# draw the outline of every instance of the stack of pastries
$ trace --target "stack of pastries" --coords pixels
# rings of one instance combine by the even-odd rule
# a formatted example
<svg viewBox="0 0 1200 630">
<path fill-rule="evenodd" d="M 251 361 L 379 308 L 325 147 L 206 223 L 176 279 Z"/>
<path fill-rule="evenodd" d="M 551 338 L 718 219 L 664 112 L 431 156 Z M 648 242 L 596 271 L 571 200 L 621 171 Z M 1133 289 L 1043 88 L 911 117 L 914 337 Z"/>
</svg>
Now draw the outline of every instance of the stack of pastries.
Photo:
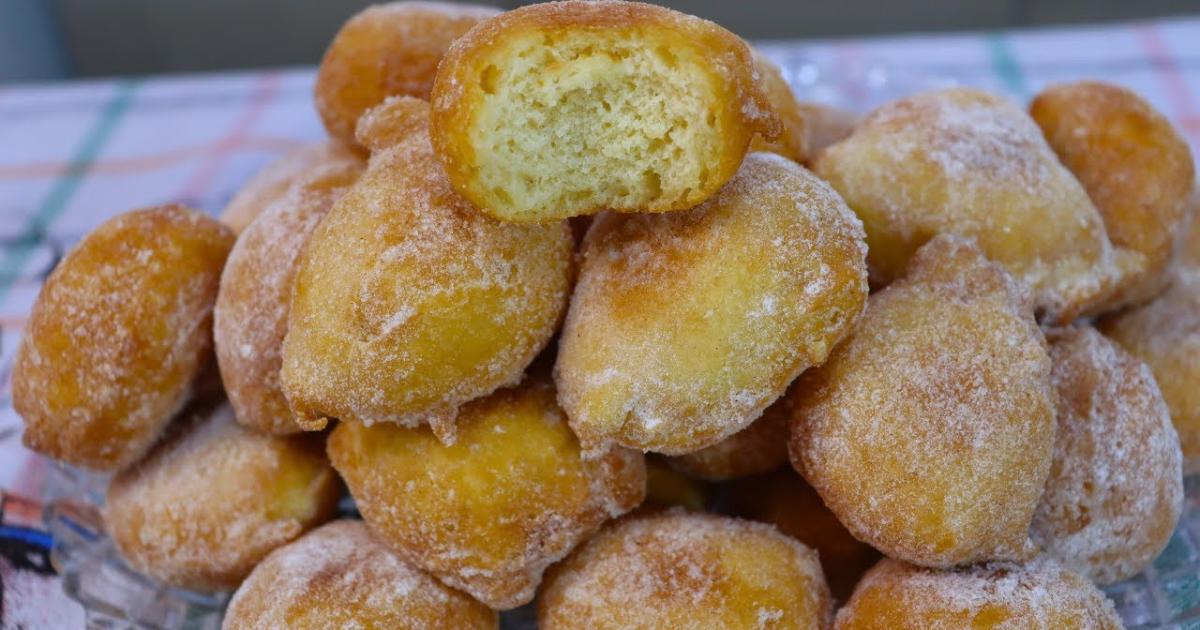
<svg viewBox="0 0 1200 630">
<path fill-rule="evenodd" d="M 796 99 L 774 65 L 719 25 L 654 5 L 605 0 L 538 4 L 507 12 L 422 1 L 373 6 L 349 20 L 330 45 L 316 78 L 315 102 L 330 139 L 281 158 L 244 187 L 219 221 L 178 205 L 135 210 L 107 221 L 83 239 L 50 275 L 33 309 L 12 377 L 27 446 L 69 464 L 114 474 L 103 511 L 109 534 L 131 567 L 174 586 L 232 592 L 225 628 L 497 628 L 498 613 L 534 602 L 540 628 L 1121 628 L 1112 604 L 1096 588 L 1140 573 L 1164 548 L 1182 511 L 1182 474 L 1200 462 L 1200 241 L 1191 153 L 1176 130 L 1139 96 L 1119 87 L 1091 81 L 1047 87 L 1025 111 L 1006 99 L 965 87 L 922 93 L 885 105 L 861 119 Z M 362 520 L 336 511 L 343 490 L 352 496 Z"/>
</svg>

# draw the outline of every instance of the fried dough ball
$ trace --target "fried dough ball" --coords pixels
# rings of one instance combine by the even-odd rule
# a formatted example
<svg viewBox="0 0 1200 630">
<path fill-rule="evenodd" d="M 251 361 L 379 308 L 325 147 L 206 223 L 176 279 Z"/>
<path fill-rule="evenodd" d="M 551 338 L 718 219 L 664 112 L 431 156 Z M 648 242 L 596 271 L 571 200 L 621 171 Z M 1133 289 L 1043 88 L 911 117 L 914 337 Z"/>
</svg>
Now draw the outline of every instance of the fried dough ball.
<svg viewBox="0 0 1200 630">
<path fill-rule="evenodd" d="M 714 194 L 737 170 L 755 133 L 774 140 L 781 127 L 759 82 L 750 49 L 741 39 L 715 24 L 662 7 L 634 2 L 572 0 L 526 6 L 483 22 L 453 44 L 439 68 L 431 96 L 433 143 L 454 187 L 485 212 L 513 222 L 547 221 L 608 210 L 628 212 L 661 212 L 691 208 Z"/>
<path fill-rule="evenodd" d="M 513 225 L 486 217 L 454 192 L 433 156 L 427 132 L 428 104 L 413 98 L 395 97 L 363 116 L 359 137 L 373 152 L 367 171 L 339 200 L 311 236 L 296 273 L 288 330 L 283 346 L 282 387 L 297 421 L 304 427 L 322 426 L 328 416 L 355 422 L 393 422 L 408 426 L 429 423 L 444 441 L 453 441 L 455 412 L 461 404 L 520 381 L 525 368 L 556 332 L 569 296 L 574 245 L 567 224 Z"/>
<path fill-rule="evenodd" d="M 399 1 L 367 7 L 346 21 L 327 48 L 316 76 L 314 94 L 317 111 L 330 135 L 350 145 L 356 144 L 356 125 L 361 115 L 391 96 L 413 96 L 428 101 L 439 63 L 452 43 L 479 22 L 500 13 L 497 9 L 487 6 L 446 2 Z"/>
<path fill-rule="evenodd" d="M 294 149 L 264 167 L 239 189 L 221 214 L 220 220 L 239 235 L 268 207 L 285 195 L 295 182 L 317 169 L 324 167 L 350 167 L 363 164 L 363 157 L 348 145 L 334 139 L 322 143 L 307 145 Z"/>
<path fill-rule="evenodd" d="M 271 436 L 239 426 L 229 405 L 208 403 L 194 406 L 143 461 L 112 478 L 103 511 L 106 528 L 121 554 L 133 569 L 175 586 L 202 591 L 221 591 L 234 589 L 267 554 L 333 516 L 341 487 L 322 451 L 323 436 L 313 434 L 285 437 Z"/>
<path fill-rule="evenodd" d="M 1167 545 L 1182 511 L 1183 489 L 1179 440 L 1171 424 L 1169 411 L 1148 367 L 1091 327 L 1061 329 L 1048 334 L 1053 384 L 1058 394 L 1057 425 L 1054 455 L 1044 494 L 1033 519 L 1031 535 L 1035 542 L 1065 565 L 1099 584 L 1109 584 L 1134 576 L 1150 564 Z"/>
<path fill-rule="evenodd" d="M 613 443 L 676 456 L 708 447 L 746 427 L 777 399 L 801 370 L 822 363 L 862 311 L 867 293 L 862 226 L 832 189 L 798 164 L 770 153 L 749 154 L 740 171 L 716 196 L 691 211 L 654 215 L 600 215 L 585 240 L 580 275 L 560 341 L 556 373 L 560 400 L 587 451 Z"/>
<path fill-rule="evenodd" d="M 275 434 L 296 433 L 304 428 L 294 420 L 279 385 L 280 349 L 286 332 L 292 283 L 302 250 L 316 226 L 362 171 L 361 162 L 348 162 L 317 166 L 307 175 L 300 178 L 242 233 L 232 250 L 222 275 L 214 313 L 214 341 L 224 387 L 239 422 L 246 426 Z"/>
<path fill-rule="evenodd" d="M 966 628 L 1016 628 L 1034 630 L 1121 630 L 1123 626 L 1111 602 L 1090 582 L 1045 555 L 1024 564 L 997 562 L 951 571 L 940 571 L 921 568 L 890 559 L 883 560 L 866 575 L 848 604 L 837 612 L 835 627 L 839 630 L 960 630 Z"/>
<path fill-rule="evenodd" d="M 957 88 L 928 92 L 886 104 L 862 120 L 847 139 L 827 148 L 817 159 L 816 172 L 838 190 L 862 220 L 866 229 L 873 282 L 883 286 L 900 275 L 912 253 L 936 234 L 951 233 L 975 239 L 985 254 L 1032 288 L 1036 307 L 1052 321 L 1067 321 L 1110 292 L 1116 271 L 1111 247 L 1100 216 L 1083 187 L 1059 161 L 1030 117 L 1008 101 L 973 89 Z"/>
<path fill-rule="evenodd" d="M 1023 287 L 967 240 L 944 234 L 929 241 L 911 260 L 907 276 L 873 296 L 861 321 L 824 366 L 804 373 L 792 389 L 794 412 L 790 447 L 792 462 L 854 536 L 893 557 L 925 566 L 942 567 L 991 560 L 1025 559 L 1035 550 L 1026 535 L 1049 470 L 1055 428 L 1049 357 Z"/>
<path fill-rule="evenodd" d="M 1117 257 L 1122 273 L 1118 291 L 1102 305 L 1107 309 L 1143 302 L 1160 292 L 1166 285 L 1176 237 L 1183 224 L 1186 206 L 1193 188 L 1195 169 L 1187 143 L 1160 112 L 1134 92 L 1119 86 L 1095 81 L 1083 81 L 1050 86 L 1037 95 L 1030 105 L 1030 113 L 1063 163 L 1081 182 L 1103 218 L 1107 233 L 1118 253 Z"/>
<path fill-rule="evenodd" d="M 118 470 L 136 461 L 150 448 L 191 395 L 196 378 L 211 361 L 212 311 L 222 267 L 235 238 L 230 230 L 206 215 L 175 204 L 125 213 L 109 219 L 83 238 L 62 260 L 44 283 L 33 308 L 15 359 L 12 378 L 13 407 L 26 423 L 22 442 L 31 449 L 71 464 L 97 470 Z"/>
<path fill-rule="evenodd" d="M 1189 271 L 1195 273 L 1200 273 L 1200 187 L 1198 187 L 1193 194 L 1190 199 L 1184 221 L 1186 226 L 1178 248 L 1178 254 L 1175 264 L 1177 270 Z"/>
<path fill-rule="evenodd" d="M 708 504 L 710 497 L 710 485 L 678 472 L 666 462 L 664 457 L 651 455 L 646 457 L 647 483 L 646 496 L 643 508 L 650 506 L 666 507 L 679 506 L 693 510 L 703 511 Z"/>
<path fill-rule="evenodd" d="M 730 503 L 733 513 L 741 517 L 774 525 L 782 532 L 796 539 L 817 551 L 833 596 L 836 600 L 845 602 L 864 573 L 882 557 L 878 551 L 853 537 L 824 503 L 816 491 L 791 469 L 780 469 L 768 474 L 743 479 L 733 484 L 729 490 Z"/>
<path fill-rule="evenodd" d="M 1098 322 L 1099 329 L 1133 355 L 1148 364 L 1167 404 L 1182 448 L 1185 472 L 1200 472 L 1200 274 L 1186 273 L 1181 275 L 1166 292 L 1147 304 L 1104 318 Z"/>
<path fill-rule="evenodd" d="M 677 470 L 694 477 L 710 481 L 725 481 L 768 472 L 788 462 L 787 443 L 791 413 L 790 399 L 785 395 L 769 406 L 761 416 L 744 429 L 706 448 L 669 459 L 670 465 Z"/>
<path fill-rule="evenodd" d="M 340 520 L 315 529 L 294 542 L 275 550 L 258 565 L 232 597 L 222 625 L 227 630 L 274 630 L 280 628 L 299 630 L 325 630 L 331 628 L 392 628 L 464 630 L 495 630 L 498 626 L 497 614 L 464 594 L 444 586 L 431 577 L 408 564 L 375 538 L 360 520 Z"/>
<path fill-rule="evenodd" d="M 538 603 L 538 627 L 544 630 L 567 628 L 589 628 L 595 630 L 634 628 L 723 628 L 828 629 L 832 613 L 832 602 L 815 551 L 769 526 L 729 517 L 687 512 L 677 509 L 626 519 L 604 529 L 563 562 L 550 571 Z"/>
<path fill-rule="evenodd" d="M 751 142 L 750 151 L 762 151 L 776 153 L 803 165 L 808 159 L 808 147 L 810 143 L 807 136 L 809 128 L 805 110 L 784 78 L 778 65 L 756 50 L 752 50 L 753 59 L 769 105 L 780 120 L 781 128 L 779 136 L 773 141 L 767 140 L 760 135 L 755 135 Z"/>
<path fill-rule="evenodd" d="M 801 115 L 806 122 L 807 160 L 806 165 L 814 163 L 817 157 L 824 149 L 849 137 L 855 125 L 857 118 L 853 113 L 820 103 L 815 102 L 801 101 L 799 105 Z"/>
<path fill-rule="evenodd" d="M 634 509 L 644 499 L 646 475 L 642 454 L 618 448 L 595 460 L 582 460 L 577 442 L 556 402 L 550 379 L 534 376 L 521 386 L 464 405 L 460 415 L 460 436 L 453 446 L 443 446 L 427 427 L 407 428 L 385 423 L 369 427 L 356 423 L 341 423 L 329 438 L 328 451 L 335 467 L 344 478 L 368 526 L 404 558 L 453 587 L 465 591 L 494 609 L 508 609 L 530 602 L 546 567 L 560 559 L 607 520 Z"/>
</svg>

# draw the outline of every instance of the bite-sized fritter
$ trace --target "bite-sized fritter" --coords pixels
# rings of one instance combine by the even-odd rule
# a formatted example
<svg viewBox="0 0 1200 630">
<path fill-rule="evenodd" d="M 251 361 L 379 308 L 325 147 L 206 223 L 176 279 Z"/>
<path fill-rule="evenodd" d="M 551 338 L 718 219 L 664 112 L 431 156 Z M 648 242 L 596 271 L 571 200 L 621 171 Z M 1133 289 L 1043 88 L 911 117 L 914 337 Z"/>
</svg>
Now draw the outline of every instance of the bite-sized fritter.
<svg viewBox="0 0 1200 630">
<path fill-rule="evenodd" d="M 805 106 L 798 101 L 794 93 L 782 75 L 782 69 L 768 58 L 755 50 L 753 56 L 757 72 L 769 105 L 779 119 L 781 125 L 779 137 L 772 141 L 767 140 L 760 135 L 756 135 L 751 142 L 750 151 L 762 151 L 776 153 L 803 165 L 809 158 L 808 150 L 811 143 L 808 134 L 810 127 Z"/>
<path fill-rule="evenodd" d="M 769 406 L 761 416 L 744 429 L 712 445 L 697 451 L 667 459 L 673 468 L 691 476 L 708 481 L 725 481 L 768 472 L 788 462 L 787 443 L 791 413 L 790 399 L 785 395 Z"/>
</svg>

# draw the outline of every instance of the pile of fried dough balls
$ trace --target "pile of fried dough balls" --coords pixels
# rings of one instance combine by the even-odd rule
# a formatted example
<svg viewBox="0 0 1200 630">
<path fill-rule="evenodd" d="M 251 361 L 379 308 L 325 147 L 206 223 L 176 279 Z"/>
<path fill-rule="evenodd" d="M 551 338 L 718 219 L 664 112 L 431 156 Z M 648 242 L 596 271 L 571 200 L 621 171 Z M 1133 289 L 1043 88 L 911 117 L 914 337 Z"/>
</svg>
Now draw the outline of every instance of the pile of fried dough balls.
<svg viewBox="0 0 1200 630">
<path fill-rule="evenodd" d="M 34 307 L 14 369 L 14 398 L 28 446 L 71 465 L 114 473 L 103 512 L 109 533 L 130 567 L 177 587 L 233 594 L 225 628 L 497 628 L 499 612 L 534 602 L 540 628 L 1120 628 L 1120 618 L 1098 588 L 1144 570 L 1166 546 L 1182 510 L 1182 474 L 1200 460 L 1200 230 L 1192 226 L 1194 167 L 1188 147 L 1164 117 L 1131 91 L 1096 81 L 1050 86 L 1026 110 L 977 89 L 939 89 L 886 104 L 860 120 L 795 98 L 775 66 L 719 25 L 652 5 L 603 0 L 532 5 L 512 11 L 407 1 L 368 8 L 348 21 L 329 47 L 316 78 L 316 106 L 331 138 L 286 156 L 246 184 L 220 221 L 174 204 L 121 214 L 89 233 L 52 272 Z M 362 518 L 337 516 L 344 483 Z"/>
</svg>

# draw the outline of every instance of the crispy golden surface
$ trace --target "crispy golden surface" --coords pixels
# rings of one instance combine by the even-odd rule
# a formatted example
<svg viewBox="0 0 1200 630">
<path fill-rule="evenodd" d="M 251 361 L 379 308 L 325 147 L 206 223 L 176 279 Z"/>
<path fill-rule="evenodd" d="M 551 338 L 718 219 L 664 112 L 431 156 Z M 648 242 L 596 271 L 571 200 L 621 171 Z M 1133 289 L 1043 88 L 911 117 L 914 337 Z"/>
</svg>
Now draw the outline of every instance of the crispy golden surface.
<svg viewBox="0 0 1200 630">
<path fill-rule="evenodd" d="M 697 451 L 667 459 L 673 468 L 694 477 L 710 481 L 724 481 L 768 472 L 788 462 L 787 443 L 791 413 L 790 399 L 785 395 L 766 408 L 761 416 L 744 429 L 712 445 Z"/>
<path fill-rule="evenodd" d="M 769 105 L 780 121 L 781 129 L 779 137 L 772 141 L 757 135 L 751 141 L 750 150 L 755 152 L 764 151 L 779 154 L 801 164 L 807 163 L 809 156 L 808 150 L 811 143 L 808 136 L 810 125 L 807 119 L 807 110 L 798 100 L 783 76 L 781 70 L 776 64 L 756 50 L 752 50 L 753 58 L 757 72 Z"/>
</svg>

